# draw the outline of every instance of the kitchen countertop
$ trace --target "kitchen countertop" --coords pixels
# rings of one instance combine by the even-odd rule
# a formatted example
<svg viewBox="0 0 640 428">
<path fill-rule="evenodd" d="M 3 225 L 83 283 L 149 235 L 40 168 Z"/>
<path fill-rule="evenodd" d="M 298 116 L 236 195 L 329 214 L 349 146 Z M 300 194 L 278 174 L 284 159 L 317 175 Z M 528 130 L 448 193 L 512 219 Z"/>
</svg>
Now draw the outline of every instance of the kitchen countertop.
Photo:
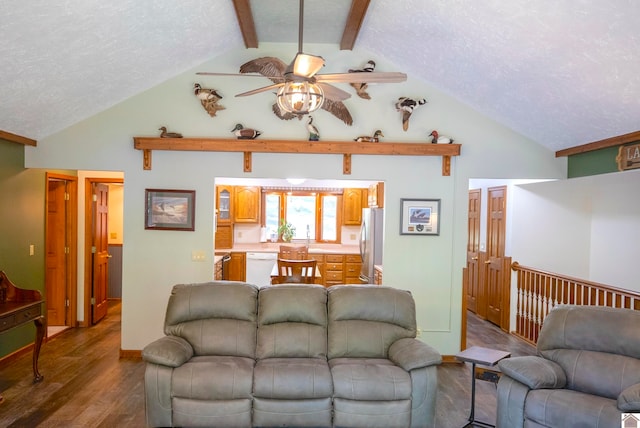
<svg viewBox="0 0 640 428">
<path fill-rule="evenodd" d="M 332 253 L 341 254 L 360 254 L 359 250 L 359 246 L 355 245 L 329 244 L 311 244 L 309 250 L 309 254 L 321 254 L 325 253 L 334 254 Z M 264 243 L 240 244 L 235 244 L 232 249 L 227 250 L 230 252 L 278 252 L 280 244 L 287 245 L 282 243 L 276 243 L 266 242 Z M 305 245 L 303 244 L 293 243 L 288 245 Z M 216 250 L 217 253 L 223 250 Z"/>
</svg>

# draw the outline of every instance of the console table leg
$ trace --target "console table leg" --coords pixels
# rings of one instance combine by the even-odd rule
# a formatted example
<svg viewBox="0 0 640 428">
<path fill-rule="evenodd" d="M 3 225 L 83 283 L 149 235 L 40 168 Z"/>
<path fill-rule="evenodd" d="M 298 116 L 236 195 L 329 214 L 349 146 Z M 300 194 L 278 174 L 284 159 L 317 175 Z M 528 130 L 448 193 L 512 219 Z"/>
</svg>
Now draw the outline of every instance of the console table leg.
<svg viewBox="0 0 640 428">
<path fill-rule="evenodd" d="M 40 374 L 38 370 L 38 363 L 39 355 L 42 343 L 45 333 L 45 328 L 44 317 L 41 317 L 34 320 L 34 323 L 36 327 L 36 339 L 34 344 L 33 357 L 33 362 L 34 384 L 43 380 L 43 375 Z"/>
</svg>

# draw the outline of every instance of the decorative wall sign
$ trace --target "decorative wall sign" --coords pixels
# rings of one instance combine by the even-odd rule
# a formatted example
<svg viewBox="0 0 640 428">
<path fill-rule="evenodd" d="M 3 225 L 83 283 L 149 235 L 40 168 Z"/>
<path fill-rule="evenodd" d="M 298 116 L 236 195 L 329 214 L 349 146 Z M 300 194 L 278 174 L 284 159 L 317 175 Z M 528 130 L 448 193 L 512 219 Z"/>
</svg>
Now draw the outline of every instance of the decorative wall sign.
<svg viewBox="0 0 640 428">
<path fill-rule="evenodd" d="M 621 171 L 633 169 L 640 168 L 640 144 L 632 144 L 634 145 L 620 146 L 616 160 L 618 165 L 618 169 Z"/>
<path fill-rule="evenodd" d="M 440 209 L 440 199 L 405 199 L 401 199 L 400 232 L 401 235 L 439 235 L 439 231 L 440 225 L 439 221 Z"/>
<path fill-rule="evenodd" d="M 195 191 L 187 190 L 145 189 L 145 229 L 195 231 Z"/>
</svg>

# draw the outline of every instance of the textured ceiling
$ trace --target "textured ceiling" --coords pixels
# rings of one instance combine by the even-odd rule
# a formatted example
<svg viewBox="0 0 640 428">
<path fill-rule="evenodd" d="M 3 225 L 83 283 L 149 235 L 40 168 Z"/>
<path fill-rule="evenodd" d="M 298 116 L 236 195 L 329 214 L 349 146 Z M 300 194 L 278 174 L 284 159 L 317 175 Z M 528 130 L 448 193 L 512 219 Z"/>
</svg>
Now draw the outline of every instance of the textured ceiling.
<svg viewBox="0 0 640 428">
<path fill-rule="evenodd" d="M 463 0 L 414 0 L 392 1 L 372 0 L 355 45 L 396 64 L 399 69 L 442 90 L 506 126 L 554 150 L 640 130 L 640 110 L 640 2 L 632 0 L 536 0 Z M 7 0 L 0 2 L 0 130 L 39 140 L 219 55 L 243 45 L 231 0 L 157 0 L 151 3 L 128 0 L 62 0 L 54 2 L 39 0 Z M 297 0 L 250 0 L 259 42 L 297 42 Z M 304 42 L 339 44 L 350 3 L 346 0 L 306 0 Z"/>
</svg>

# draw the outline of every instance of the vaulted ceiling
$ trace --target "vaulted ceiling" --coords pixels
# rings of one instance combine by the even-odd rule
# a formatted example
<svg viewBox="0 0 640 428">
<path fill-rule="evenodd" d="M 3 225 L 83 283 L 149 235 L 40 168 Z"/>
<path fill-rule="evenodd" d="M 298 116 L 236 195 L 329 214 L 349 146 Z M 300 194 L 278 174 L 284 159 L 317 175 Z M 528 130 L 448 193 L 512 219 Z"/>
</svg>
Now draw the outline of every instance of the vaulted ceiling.
<svg viewBox="0 0 640 428">
<path fill-rule="evenodd" d="M 640 15 L 640 3 L 632 0 L 536 0 L 452 0 L 448 1 L 424 0 L 306 0 L 305 9 L 304 42 L 335 44 L 337 49 L 361 48 L 396 65 L 398 69 L 439 89 L 502 124 L 556 151 L 640 129 Z M 232 49 L 268 42 L 297 43 L 298 0 L 159 0 L 152 2 L 125 0 L 64 0 L 53 2 L 41 0 L 0 1 L 0 130 L 38 140 L 50 135 Z"/>
</svg>

